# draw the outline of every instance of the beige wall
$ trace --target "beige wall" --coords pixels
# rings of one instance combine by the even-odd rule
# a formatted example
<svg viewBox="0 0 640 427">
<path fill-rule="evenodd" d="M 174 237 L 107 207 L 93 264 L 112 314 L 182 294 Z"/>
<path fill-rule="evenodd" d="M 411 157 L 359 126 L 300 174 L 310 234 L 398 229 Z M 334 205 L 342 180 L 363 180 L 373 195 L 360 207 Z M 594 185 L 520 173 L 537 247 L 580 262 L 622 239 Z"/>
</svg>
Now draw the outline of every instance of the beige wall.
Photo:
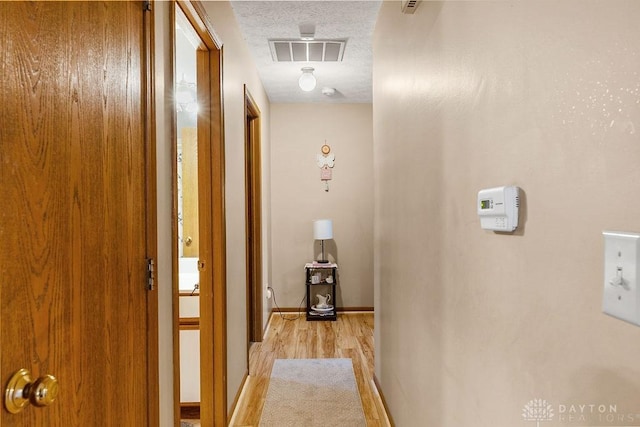
<svg viewBox="0 0 640 427">
<path fill-rule="evenodd" d="M 563 1 L 422 2 L 414 16 L 401 14 L 398 2 L 384 2 L 376 29 L 374 45 L 374 118 L 376 305 L 376 373 L 397 426 L 528 426 L 522 416 L 523 406 L 536 397 L 547 400 L 555 409 L 554 421 L 543 425 L 570 425 L 560 420 L 562 404 L 616 404 L 618 414 L 640 414 L 640 328 L 601 314 L 603 229 L 640 231 L 640 145 L 638 137 L 640 129 L 640 4 L 636 1 Z M 478 189 L 507 184 L 519 185 L 524 191 L 522 226 L 513 236 L 481 231 L 475 207 Z M 588 412 L 585 425 L 610 425 Z"/>
<path fill-rule="evenodd" d="M 225 183 L 227 263 L 227 343 L 228 347 L 227 362 L 228 399 L 231 406 L 244 376 L 248 372 L 247 360 L 248 348 L 246 294 L 246 258 L 244 148 L 245 115 L 244 104 L 244 86 L 245 84 L 261 112 L 262 173 L 263 269 L 263 279 L 266 283 L 270 281 L 270 192 L 270 105 L 266 94 L 259 79 L 256 68 L 238 26 L 229 1 L 210 1 L 203 4 L 215 30 L 223 43 L 223 57 L 225 149 Z M 271 307 L 265 299 L 263 318 L 265 318 Z"/>
<path fill-rule="evenodd" d="M 338 261 L 340 282 L 337 291 L 337 305 L 344 307 L 373 307 L 373 207 L 372 110 L 370 104 L 275 104 L 271 106 L 272 134 L 272 228 L 273 286 L 280 307 L 298 307 L 305 293 L 303 265 L 314 258 L 314 243 L 316 256 L 320 254 L 320 243 L 313 240 L 313 220 L 327 218 L 333 220 L 334 239 L 324 244 L 330 260 Z M 327 193 L 321 179 L 316 159 L 325 140 L 337 158 Z"/>
</svg>

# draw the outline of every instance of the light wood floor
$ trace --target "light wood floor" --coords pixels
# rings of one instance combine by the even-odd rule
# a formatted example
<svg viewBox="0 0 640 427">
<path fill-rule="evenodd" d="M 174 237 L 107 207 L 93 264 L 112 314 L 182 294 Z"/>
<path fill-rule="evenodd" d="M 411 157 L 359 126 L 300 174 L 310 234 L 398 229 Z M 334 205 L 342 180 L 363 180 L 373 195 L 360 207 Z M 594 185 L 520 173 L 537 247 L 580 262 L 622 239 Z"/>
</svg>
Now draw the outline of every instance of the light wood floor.
<svg viewBox="0 0 640 427">
<path fill-rule="evenodd" d="M 267 391 L 274 359 L 326 358 L 351 358 L 367 424 L 367 426 L 388 426 L 383 408 L 372 380 L 374 371 L 373 313 L 340 313 L 337 321 L 315 321 L 307 322 L 304 317 L 291 321 L 283 320 L 279 314 L 272 315 L 268 331 L 263 343 L 253 343 L 250 353 L 250 375 L 246 382 L 244 393 L 239 403 L 231 425 L 236 427 L 258 426 Z M 297 317 L 297 313 L 287 313 L 283 316 L 290 318 Z"/>
</svg>

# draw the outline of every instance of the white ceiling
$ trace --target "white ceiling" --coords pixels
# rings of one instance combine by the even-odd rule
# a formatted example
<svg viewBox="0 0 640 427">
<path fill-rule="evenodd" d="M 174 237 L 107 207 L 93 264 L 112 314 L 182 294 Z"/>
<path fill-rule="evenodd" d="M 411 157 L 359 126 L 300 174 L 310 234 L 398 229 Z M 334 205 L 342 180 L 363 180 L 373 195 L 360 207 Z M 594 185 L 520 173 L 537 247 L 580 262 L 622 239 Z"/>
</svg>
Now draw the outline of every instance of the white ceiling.
<svg viewBox="0 0 640 427">
<path fill-rule="evenodd" d="M 370 103 L 372 99 L 372 36 L 381 2 L 376 0 L 356 1 L 310 1 L 234 1 L 231 4 L 242 32 L 256 64 L 261 79 L 271 103 Z M 300 39 L 300 24 L 315 24 L 315 39 L 347 39 L 343 62 L 273 62 L 268 39 Z M 317 87 L 311 92 L 303 92 L 298 86 L 298 80 L 303 66 L 310 66 L 315 69 L 314 74 L 317 80 Z M 337 92 L 331 97 L 321 94 L 324 87 L 334 88 Z"/>
</svg>

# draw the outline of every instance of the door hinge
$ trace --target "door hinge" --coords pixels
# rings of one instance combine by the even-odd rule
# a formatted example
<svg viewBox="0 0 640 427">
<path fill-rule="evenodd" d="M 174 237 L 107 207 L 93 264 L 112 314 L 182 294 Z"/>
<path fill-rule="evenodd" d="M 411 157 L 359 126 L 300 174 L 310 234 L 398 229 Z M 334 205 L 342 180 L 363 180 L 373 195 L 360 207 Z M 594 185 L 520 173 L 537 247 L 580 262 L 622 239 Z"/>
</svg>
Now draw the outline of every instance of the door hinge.
<svg viewBox="0 0 640 427">
<path fill-rule="evenodd" d="M 155 289 L 155 260 L 151 258 L 147 258 L 147 288 L 150 292 L 151 291 Z"/>
<path fill-rule="evenodd" d="M 143 2 L 143 11 L 151 11 L 152 9 L 152 5 L 150 0 L 146 0 L 144 1 Z"/>
</svg>

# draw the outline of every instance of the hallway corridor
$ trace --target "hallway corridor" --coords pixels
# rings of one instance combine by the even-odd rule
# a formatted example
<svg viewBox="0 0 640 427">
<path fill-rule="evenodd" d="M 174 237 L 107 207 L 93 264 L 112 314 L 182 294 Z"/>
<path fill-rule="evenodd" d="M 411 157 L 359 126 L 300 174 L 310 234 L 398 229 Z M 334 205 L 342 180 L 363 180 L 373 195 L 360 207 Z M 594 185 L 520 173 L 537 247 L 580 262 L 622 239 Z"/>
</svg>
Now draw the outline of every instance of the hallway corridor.
<svg viewBox="0 0 640 427">
<path fill-rule="evenodd" d="M 244 395 L 238 405 L 235 417 L 232 421 L 232 427 L 258 426 L 267 391 L 274 359 L 332 358 L 351 358 L 366 420 L 368 426 L 388 426 L 381 402 L 373 385 L 374 361 L 373 328 L 374 320 L 373 313 L 340 313 L 336 322 L 327 321 L 307 322 L 303 316 L 294 320 L 285 320 L 277 313 L 272 315 L 268 330 L 263 342 L 253 344 L 250 354 L 250 376 L 246 382 Z M 298 318 L 297 313 L 283 313 L 286 318 Z"/>
</svg>

